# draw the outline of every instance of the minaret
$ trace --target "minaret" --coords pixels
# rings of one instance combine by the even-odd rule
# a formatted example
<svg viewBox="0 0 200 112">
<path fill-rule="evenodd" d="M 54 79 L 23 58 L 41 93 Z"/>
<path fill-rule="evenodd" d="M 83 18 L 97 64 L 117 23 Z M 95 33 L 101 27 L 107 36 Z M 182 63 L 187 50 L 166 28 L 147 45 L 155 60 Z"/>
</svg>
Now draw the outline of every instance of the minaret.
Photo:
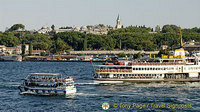
<svg viewBox="0 0 200 112">
<path fill-rule="evenodd" d="M 119 14 L 118 15 L 116 22 L 118 23 L 116 23 L 116 27 L 114 28 L 118 29 L 123 27 L 122 26 Z"/>
</svg>

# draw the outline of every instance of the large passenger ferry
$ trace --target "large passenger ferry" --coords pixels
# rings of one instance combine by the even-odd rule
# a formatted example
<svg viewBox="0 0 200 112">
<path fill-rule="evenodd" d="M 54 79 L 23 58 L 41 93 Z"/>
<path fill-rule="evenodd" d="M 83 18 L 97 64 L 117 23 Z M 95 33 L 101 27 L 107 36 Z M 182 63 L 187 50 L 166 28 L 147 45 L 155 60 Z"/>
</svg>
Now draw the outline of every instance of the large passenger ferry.
<svg viewBox="0 0 200 112">
<path fill-rule="evenodd" d="M 24 79 L 23 80 L 22 84 L 17 88 L 19 88 L 21 93 L 24 94 L 29 94 L 46 95 L 68 95 L 76 93 L 76 87 L 74 85 L 74 78 L 70 77 L 64 78 L 63 79 L 62 74 L 56 73 L 31 73 Z"/>
<path fill-rule="evenodd" d="M 143 61 L 139 62 L 133 61 L 125 61 L 109 63 L 104 63 L 101 65 L 95 65 L 96 69 L 95 68 L 94 78 L 94 82 L 99 83 L 113 83 L 134 82 L 159 82 L 174 81 L 183 82 L 187 81 L 191 82 L 196 81 L 200 81 L 200 58 L 196 55 L 192 55 L 188 57 L 185 55 L 185 51 L 182 46 L 183 46 L 182 40 L 182 36 L 181 34 L 181 39 L 180 48 L 175 50 L 171 56 L 168 56 L 162 55 L 162 58 L 152 59 L 152 61 Z"/>
</svg>

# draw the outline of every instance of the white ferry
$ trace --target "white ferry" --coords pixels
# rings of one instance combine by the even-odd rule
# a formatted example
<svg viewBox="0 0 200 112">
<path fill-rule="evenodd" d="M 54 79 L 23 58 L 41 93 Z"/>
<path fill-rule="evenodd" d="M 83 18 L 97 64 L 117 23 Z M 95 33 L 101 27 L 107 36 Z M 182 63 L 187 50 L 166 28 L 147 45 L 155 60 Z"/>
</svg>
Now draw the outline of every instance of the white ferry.
<svg viewBox="0 0 200 112">
<path fill-rule="evenodd" d="M 97 83 L 113 83 L 134 82 L 158 82 L 175 81 L 184 82 L 186 81 L 191 82 L 196 81 L 200 81 L 200 59 L 199 57 L 194 55 L 186 58 L 184 49 L 182 47 L 183 46 L 182 41 L 182 37 L 181 35 L 181 48 L 175 50 L 171 56 L 164 56 L 164 54 L 161 58 L 157 59 L 153 59 L 152 58 L 153 62 L 142 62 L 126 61 L 110 63 L 105 63 L 102 65 L 95 65 L 96 69 L 95 68 L 94 78 L 94 82 Z"/>
<path fill-rule="evenodd" d="M 21 93 L 24 94 L 30 94 L 47 95 L 68 95 L 76 93 L 76 87 L 74 85 L 74 78 L 70 77 L 64 78 L 63 79 L 62 74 L 56 73 L 31 73 L 24 79 L 23 80 L 22 84 L 17 88 L 19 88 Z"/>
</svg>

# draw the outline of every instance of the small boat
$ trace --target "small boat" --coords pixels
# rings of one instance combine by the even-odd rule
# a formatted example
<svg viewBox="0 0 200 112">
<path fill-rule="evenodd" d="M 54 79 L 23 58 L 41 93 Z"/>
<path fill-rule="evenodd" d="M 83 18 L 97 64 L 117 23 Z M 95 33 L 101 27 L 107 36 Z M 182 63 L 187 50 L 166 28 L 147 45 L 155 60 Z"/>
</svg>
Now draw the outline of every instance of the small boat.
<svg viewBox="0 0 200 112">
<path fill-rule="evenodd" d="M 70 77 L 64 78 L 63 79 L 62 74 L 58 73 L 30 73 L 25 79 L 21 79 L 23 80 L 21 85 L 18 87 L 22 95 L 23 94 L 28 94 L 45 95 L 70 95 L 76 93 L 76 87 L 74 85 L 74 78 Z"/>
</svg>

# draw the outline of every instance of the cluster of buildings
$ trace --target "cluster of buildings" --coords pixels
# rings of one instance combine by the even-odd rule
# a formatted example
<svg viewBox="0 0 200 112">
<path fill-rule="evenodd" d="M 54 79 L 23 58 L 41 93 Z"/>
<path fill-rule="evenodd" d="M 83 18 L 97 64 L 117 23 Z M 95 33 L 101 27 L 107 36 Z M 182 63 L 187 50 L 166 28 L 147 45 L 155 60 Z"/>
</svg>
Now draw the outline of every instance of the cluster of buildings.
<svg viewBox="0 0 200 112">
<path fill-rule="evenodd" d="M 4 45 L 0 45 L 0 55 L 21 55 L 22 53 L 22 45 L 21 44 L 14 47 L 7 47 Z M 32 55 L 40 56 L 39 55 L 43 52 L 47 52 L 44 50 L 32 50 Z M 25 44 L 25 54 L 29 54 L 29 45 L 27 44 Z"/>
<path fill-rule="evenodd" d="M 75 31 L 87 34 L 89 33 L 94 34 L 100 35 L 107 34 L 109 30 L 118 29 L 123 27 L 121 21 L 119 14 L 116 21 L 116 26 L 115 28 L 113 27 L 101 25 L 101 24 L 93 26 L 84 26 L 71 28 L 63 29 L 53 29 L 49 27 L 44 26 L 40 29 L 37 31 L 36 32 L 44 34 L 48 34 L 52 32 L 54 33 L 65 32 L 71 32 Z"/>
<path fill-rule="evenodd" d="M 105 26 L 102 24 L 92 26 L 88 26 L 74 27 L 63 28 L 57 29 L 53 28 L 53 30 L 51 27 L 43 26 L 41 29 L 37 30 L 30 30 L 30 32 L 35 33 L 48 34 L 53 33 L 68 32 L 72 32 L 74 31 L 83 33 L 88 34 L 88 33 L 100 35 L 107 34 L 109 30 L 118 29 L 123 28 L 123 27 L 120 16 L 118 15 L 116 22 L 116 26 L 114 27 L 109 26 Z M 163 30 L 160 28 L 161 27 L 157 25 L 155 28 L 155 31 L 148 32 L 151 33 L 155 33 L 160 32 Z M 18 32 L 22 32 L 26 30 L 20 28 L 14 31 Z"/>
</svg>

